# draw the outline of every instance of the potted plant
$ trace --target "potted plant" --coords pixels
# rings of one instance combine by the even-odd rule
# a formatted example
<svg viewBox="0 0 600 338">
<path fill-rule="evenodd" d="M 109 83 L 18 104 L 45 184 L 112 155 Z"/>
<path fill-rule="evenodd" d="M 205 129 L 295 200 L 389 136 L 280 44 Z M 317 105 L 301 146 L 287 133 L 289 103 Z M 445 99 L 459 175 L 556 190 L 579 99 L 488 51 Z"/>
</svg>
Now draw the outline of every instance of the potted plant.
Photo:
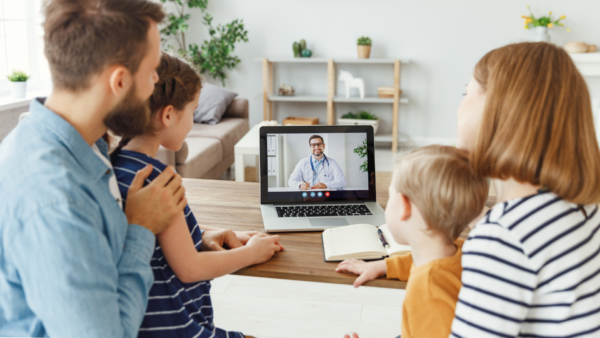
<svg viewBox="0 0 600 338">
<path fill-rule="evenodd" d="M 22 71 L 18 70 L 13 70 L 11 74 L 7 76 L 7 77 L 10 82 L 10 86 L 13 97 L 18 98 L 24 98 L 26 93 L 26 89 L 27 81 L 30 77 Z"/>
<path fill-rule="evenodd" d="M 372 41 L 369 37 L 368 37 L 362 36 L 364 37 L 359 37 L 357 41 L 358 58 L 364 59 L 369 58 L 371 49 Z"/>
<path fill-rule="evenodd" d="M 166 4 L 169 9 L 175 9 L 175 11 L 167 14 L 166 21 L 161 30 L 161 38 L 163 45 L 167 50 L 174 51 L 194 65 L 203 75 L 207 73 L 215 79 L 220 79 L 224 87 L 227 77 L 226 69 L 232 70 L 242 61 L 234 53 L 236 46 L 242 42 L 248 42 L 248 32 L 245 28 L 243 20 L 236 19 L 226 24 L 213 25 L 213 17 L 206 12 L 209 0 L 159 0 Z M 188 8 L 191 10 L 198 9 L 204 14 L 203 23 L 209 34 L 201 46 L 196 43 L 186 43 L 186 34 L 189 29 L 190 13 L 185 12 Z M 177 43 L 176 47 L 173 42 Z"/>
<path fill-rule="evenodd" d="M 524 28 L 527 29 L 534 28 L 536 34 L 533 41 L 540 42 L 550 42 L 550 37 L 548 33 L 548 29 L 557 26 L 565 27 L 561 21 L 567 17 L 564 15 L 555 20 L 552 17 L 552 12 L 551 10 L 547 16 L 543 16 L 536 18 L 533 14 L 529 6 L 526 6 L 531 14 L 528 16 L 521 16 L 525 20 L 524 24 Z M 570 28 L 566 28 L 567 31 L 570 32 Z"/>
<path fill-rule="evenodd" d="M 338 125 L 369 125 L 373 126 L 374 130 L 374 134 L 376 134 L 378 130 L 379 122 L 379 118 L 370 112 L 366 111 L 358 111 L 357 113 L 349 112 L 338 119 Z"/>
<path fill-rule="evenodd" d="M 368 156 L 367 147 L 367 139 L 363 139 L 365 140 L 357 147 L 352 151 L 360 157 L 360 158 L 364 158 Z M 364 161 L 360 166 L 360 171 L 364 173 L 368 172 L 368 158 L 364 160 Z"/>
</svg>

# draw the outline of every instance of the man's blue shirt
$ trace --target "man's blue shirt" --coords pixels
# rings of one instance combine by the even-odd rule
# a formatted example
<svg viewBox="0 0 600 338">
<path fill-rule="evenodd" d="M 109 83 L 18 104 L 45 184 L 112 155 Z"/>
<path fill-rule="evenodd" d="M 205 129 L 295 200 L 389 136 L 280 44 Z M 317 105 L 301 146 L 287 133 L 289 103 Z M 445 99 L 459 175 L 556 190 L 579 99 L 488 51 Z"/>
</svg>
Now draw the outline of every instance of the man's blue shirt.
<svg viewBox="0 0 600 338">
<path fill-rule="evenodd" d="M 0 143 L 0 336 L 111 337 L 135 337 L 144 315 L 153 278 L 149 263 L 153 252 L 155 237 L 150 231 L 138 225 L 128 224 L 126 217 L 109 190 L 108 181 L 113 172 L 94 152 L 72 125 L 46 107 L 38 100 L 32 100 L 30 114 Z M 102 139 L 97 144 L 103 154 L 107 157 L 107 145 Z"/>
</svg>

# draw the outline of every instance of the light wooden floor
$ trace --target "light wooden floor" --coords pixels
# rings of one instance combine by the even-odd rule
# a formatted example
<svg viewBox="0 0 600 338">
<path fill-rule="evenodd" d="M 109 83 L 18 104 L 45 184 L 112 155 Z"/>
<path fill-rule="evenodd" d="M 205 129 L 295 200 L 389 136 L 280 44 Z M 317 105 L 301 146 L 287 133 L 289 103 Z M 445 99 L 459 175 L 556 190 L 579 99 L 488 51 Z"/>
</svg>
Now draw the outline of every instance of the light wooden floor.
<svg viewBox="0 0 600 338">
<path fill-rule="evenodd" d="M 401 290 L 367 287 L 355 289 L 351 286 L 330 284 L 227 275 L 214 280 L 211 293 L 216 325 L 225 329 L 239 331 L 262 338 L 302 338 L 337 337 L 342 338 L 345 333 L 357 332 L 361 338 L 392 338 L 400 335 L 401 309 L 405 291 Z"/>
</svg>

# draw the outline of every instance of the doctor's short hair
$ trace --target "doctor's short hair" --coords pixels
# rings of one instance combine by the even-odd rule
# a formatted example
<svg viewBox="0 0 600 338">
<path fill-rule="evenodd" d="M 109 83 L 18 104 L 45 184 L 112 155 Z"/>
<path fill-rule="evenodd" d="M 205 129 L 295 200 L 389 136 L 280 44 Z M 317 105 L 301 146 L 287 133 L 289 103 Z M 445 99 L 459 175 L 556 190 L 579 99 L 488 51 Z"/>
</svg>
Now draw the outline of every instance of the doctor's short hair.
<svg viewBox="0 0 600 338">
<path fill-rule="evenodd" d="M 392 185 L 396 191 L 401 193 L 417 208 L 427 225 L 429 231 L 443 236 L 450 243 L 457 239 L 467 225 L 482 213 L 488 194 L 488 184 L 486 178 L 476 175 L 470 165 L 468 152 L 449 146 L 433 145 L 417 149 L 407 154 L 400 156 L 392 177 Z"/>
<path fill-rule="evenodd" d="M 309 139 L 309 146 L 311 141 L 311 140 L 317 138 L 321 139 L 321 142 L 324 143 L 324 138 L 323 140 L 322 136 L 318 135 L 312 135 Z"/>
</svg>

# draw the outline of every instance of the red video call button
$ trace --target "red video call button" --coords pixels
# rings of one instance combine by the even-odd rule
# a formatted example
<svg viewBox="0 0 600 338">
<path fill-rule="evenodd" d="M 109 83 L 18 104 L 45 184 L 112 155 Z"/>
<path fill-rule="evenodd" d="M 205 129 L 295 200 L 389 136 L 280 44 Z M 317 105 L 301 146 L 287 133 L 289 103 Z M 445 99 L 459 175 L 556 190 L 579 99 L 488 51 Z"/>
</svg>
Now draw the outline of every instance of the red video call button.
<svg viewBox="0 0 600 338">
<path fill-rule="evenodd" d="M 325 192 L 325 197 L 330 197 L 330 192 Z"/>
</svg>

